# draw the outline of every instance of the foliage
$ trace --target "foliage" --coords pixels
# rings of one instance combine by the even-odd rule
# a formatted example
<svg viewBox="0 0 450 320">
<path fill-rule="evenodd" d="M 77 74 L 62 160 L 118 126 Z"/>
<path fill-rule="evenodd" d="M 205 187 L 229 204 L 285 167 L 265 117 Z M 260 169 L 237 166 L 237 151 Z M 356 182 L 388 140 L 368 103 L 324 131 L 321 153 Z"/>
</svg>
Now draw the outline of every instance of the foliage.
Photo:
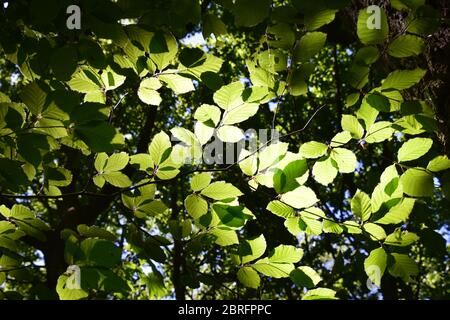
<svg viewBox="0 0 450 320">
<path fill-rule="evenodd" d="M 151 299 L 192 297 L 196 299 L 257 298 L 283 299 L 442 298 L 450 294 L 448 247 L 442 235 L 448 233 L 450 174 L 450 161 L 442 146 L 436 102 L 427 89 L 430 36 L 442 28 L 439 9 L 420 1 L 394 1 L 381 7 L 380 29 L 369 29 L 370 12 L 358 1 L 175 0 L 169 1 L 79 1 L 82 14 L 82 30 L 66 28 L 68 1 L 2 1 L 0 52 L 0 299 Z M 252 146 L 250 129 L 278 130 L 282 136 L 257 137 L 257 146 Z M 226 146 L 226 152 L 205 156 L 211 146 Z M 200 45 L 188 39 L 202 36 L 206 39 Z"/>
</svg>

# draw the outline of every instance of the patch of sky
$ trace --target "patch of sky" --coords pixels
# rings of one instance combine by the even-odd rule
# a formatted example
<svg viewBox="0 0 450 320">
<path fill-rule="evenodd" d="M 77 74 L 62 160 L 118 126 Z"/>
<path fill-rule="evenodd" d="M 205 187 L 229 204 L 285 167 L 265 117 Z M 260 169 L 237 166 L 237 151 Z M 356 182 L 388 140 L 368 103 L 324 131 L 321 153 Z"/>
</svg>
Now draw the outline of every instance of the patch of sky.
<svg viewBox="0 0 450 320">
<path fill-rule="evenodd" d="M 194 32 L 196 33 L 191 33 L 184 37 L 185 38 L 180 39 L 180 41 L 183 45 L 193 47 L 199 47 L 199 46 L 206 52 L 210 51 L 205 40 L 201 32 Z"/>
<path fill-rule="evenodd" d="M 438 233 L 442 235 L 442 236 L 445 240 L 448 247 L 450 244 L 450 230 L 448 225 L 444 225 L 439 229 L 437 231 Z"/>
<path fill-rule="evenodd" d="M 277 108 L 278 104 L 279 103 L 270 101 L 268 104 L 270 111 L 273 111 Z"/>
</svg>

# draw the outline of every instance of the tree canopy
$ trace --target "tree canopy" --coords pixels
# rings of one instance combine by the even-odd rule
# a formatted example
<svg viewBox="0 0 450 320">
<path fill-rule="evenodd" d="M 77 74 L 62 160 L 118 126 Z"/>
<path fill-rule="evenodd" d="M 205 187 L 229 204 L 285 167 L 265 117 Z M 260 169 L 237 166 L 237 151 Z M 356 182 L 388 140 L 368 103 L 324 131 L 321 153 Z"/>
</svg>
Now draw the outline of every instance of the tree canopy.
<svg viewBox="0 0 450 320">
<path fill-rule="evenodd" d="M 0 12 L 0 299 L 381 299 L 440 299 L 450 297 L 449 261 L 450 139 L 448 116 L 450 97 L 448 3 L 443 0 L 385 0 L 372 4 L 362 0 L 69 0 L 1 0 Z"/>
</svg>

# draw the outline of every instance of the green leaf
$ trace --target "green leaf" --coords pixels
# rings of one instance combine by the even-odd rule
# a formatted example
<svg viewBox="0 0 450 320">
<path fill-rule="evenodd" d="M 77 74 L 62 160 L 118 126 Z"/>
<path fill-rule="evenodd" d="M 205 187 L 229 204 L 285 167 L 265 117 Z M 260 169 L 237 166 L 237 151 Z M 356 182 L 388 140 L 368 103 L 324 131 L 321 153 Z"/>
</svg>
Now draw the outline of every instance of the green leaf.
<svg viewBox="0 0 450 320">
<path fill-rule="evenodd" d="M 175 127 L 170 130 L 170 131 L 175 138 L 189 146 L 194 146 L 197 144 L 197 140 L 194 134 L 190 131 L 182 127 Z"/>
<path fill-rule="evenodd" d="M 407 31 L 412 34 L 422 35 L 423 36 L 427 36 L 433 34 L 439 27 L 439 18 L 440 14 L 438 10 L 435 9 L 430 6 L 423 6 L 417 10 L 414 15 L 409 15 Z"/>
<path fill-rule="evenodd" d="M 183 67 L 188 69 L 193 68 L 200 66 L 204 64 L 206 60 L 206 56 L 205 52 L 198 48 L 191 48 L 187 47 L 189 48 L 183 48 L 178 57 L 180 63 Z"/>
<path fill-rule="evenodd" d="M 108 123 L 95 121 L 94 121 L 75 126 L 75 131 L 76 135 L 80 137 L 83 142 L 94 152 L 110 152 L 124 144 L 124 140 L 123 136 L 119 133 L 117 129 Z"/>
<path fill-rule="evenodd" d="M 389 55 L 394 57 L 401 58 L 419 55 L 421 53 L 422 53 L 425 47 L 425 42 L 420 38 L 416 36 L 412 35 L 402 35 L 398 37 L 389 45 L 388 50 Z"/>
<path fill-rule="evenodd" d="M 357 160 L 355 154 L 350 150 L 343 148 L 334 148 L 331 152 L 331 158 L 336 162 L 339 172 L 344 173 L 351 173 L 355 171 L 357 164 Z"/>
<path fill-rule="evenodd" d="M 57 283 L 56 290 L 60 299 L 63 300 L 78 300 L 89 297 L 89 293 L 80 288 L 81 289 L 70 289 L 67 284 L 68 279 L 69 281 L 69 276 L 68 276 L 64 274 L 60 276 L 59 277 Z"/>
<path fill-rule="evenodd" d="M 273 143 L 261 150 L 259 156 L 258 171 L 262 171 L 274 165 L 280 161 L 285 155 L 287 151 L 288 147 L 288 143 Z"/>
<path fill-rule="evenodd" d="M 108 159 L 108 155 L 105 153 L 100 153 L 98 154 L 97 154 L 94 162 L 94 166 L 98 173 L 99 172 L 103 172 L 106 165 Z"/>
<path fill-rule="evenodd" d="M 430 173 L 426 172 L 424 168 L 418 168 L 420 167 L 408 169 L 405 173 L 403 173 L 400 179 L 400 183 L 403 185 L 404 193 L 410 196 L 415 197 L 432 197 L 434 188 L 433 177 Z"/>
<path fill-rule="evenodd" d="M 167 84 L 168 87 L 174 91 L 174 93 L 178 95 L 186 93 L 195 90 L 195 88 L 193 84 L 191 79 L 184 77 L 174 73 L 169 73 L 176 71 L 174 70 L 169 69 L 164 72 L 168 72 L 159 75 L 159 79 Z"/>
<path fill-rule="evenodd" d="M 343 131 L 336 134 L 332 139 L 330 143 L 330 146 L 333 148 L 340 147 L 348 143 L 352 138 L 352 137 L 351 133 L 347 131 Z"/>
<path fill-rule="evenodd" d="M 161 103 L 162 99 L 160 95 L 156 90 L 158 90 L 161 86 L 161 84 L 158 79 L 154 78 L 147 78 L 141 81 L 141 82 L 137 93 L 140 100 L 146 104 L 158 106 Z"/>
<path fill-rule="evenodd" d="M 40 134 L 35 134 L 32 133 L 28 134 L 22 134 L 17 137 L 18 152 L 27 162 L 31 164 L 36 168 L 38 168 L 42 161 L 42 154 L 47 152 L 50 148 L 49 141 L 46 135 Z"/>
<path fill-rule="evenodd" d="M 427 170 L 434 172 L 437 172 L 446 170 L 450 168 L 450 161 L 446 155 L 442 155 L 444 156 L 438 156 L 433 159 L 428 163 Z"/>
<path fill-rule="evenodd" d="M 203 123 L 204 122 L 197 121 L 194 126 L 194 132 L 197 139 L 201 146 L 205 145 L 209 140 L 213 137 L 215 130 L 214 128 Z"/>
<path fill-rule="evenodd" d="M 284 224 L 287 229 L 292 235 L 297 236 L 301 233 L 305 232 L 310 235 L 320 235 L 322 232 L 322 222 L 306 217 L 302 218 L 296 217 L 292 217 L 285 220 Z"/>
<path fill-rule="evenodd" d="M 406 10 L 415 9 L 424 5 L 425 5 L 425 0 L 391 0 L 391 6 L 396 9 L 399 10 Z"/>
<path fill-rule="evenodd" d="M 238 260 L 240 264 L 245 264 L 261 257 L 264 253 L 266 249 L 266 241 L 262 233 L 259 237 L 241 242 L 238 251 Z"/>
<path fill-rule="evenodd" d="M 293 216 L 286 219 L 286 221 L 284 221 L 284 225 L 289 232 L 290 233 L 295 237 L 296 237 L 301 233 L 303 232 L 302 228 L 300 228 L 300 223 L 304 224 L 303 220 L 302 220 L 298 217 Z M 320 232 L 322 232 L 322 228 L 321 227 Z"/>
<path fill-rule="evenodd" d="M 368 233 L 368 234 L 373 241 L 378 241 L 382 240 L 386 238 L 386 234 L 383 228 L 380 226 L 373 223 L 365 223 L 363 226 L 363 230 Z"/>
<path fill-rule="evenodd" d="M 361 139 L 363 137 L 364 131 L 363 127 L 362 126 L 359 122 L 357 118 L 352 115 L 342 115 L 341 122 L 342 129 L 351 133 L 353 138 L 357 139 Z"/>
<path fill-rule="evenodd" d="M 219 89 L 223 84 L 221 77 L 217 74 L 220 70 L 223 63 L 223 60 L 211 54 L 206 54 L 202 51 L 202 60 L 186 69 L 180 62 L 179 69 L 181 75 L 185 75 L 196 79 L 203 82 L 208 88 L 215 91 Z"/>
<path fill-rule="evenodd" d="M 13 191 L 18 191 L 21 187 L 28 184 L 28 178 L 23 169 L 20 162 L 12 160 L 5 158 L 0 158 L 0 181 L 2 185 L 9 189 Z"/>
<path fill-rule="evenodd" d="M 401 202 L 389 209 L 389 211 L 381 218 L 375 221 L 376 223 L 383 224 L 397 224 L 403 222 L 405 223 L 413 209 L 415 203 L 415 199 L 408 198 L 404 198 Z"/>
<path fill-rule="evenodd" d="M 252 267 L 259 272 L 267 276 L 275 278 L 287 278 L 294 269 L 294 265 L 290 263 L 280 263 L 270 262 L 268 258 L 264 258 L 255 262 Z"/>
<path fill-rule="evenodd" d="M 257 289 L 260 285 L 260 278 L 257 272 L 251 267 L 243 267 L 238 270 L 237 275 L 239 281 L 246 287 Z"/>
<path fill-rule="evenodd" d="M 249 210 L 241 206 L 230 205 L 218 204 L 217 203 L 212 205 L 212 209 L 213 213 L 218 217 L 220 224 L 233 229 L 238 229 L 244 226 L 247 220 L 253 218 L 253 216 Z"/>
<path fill-rule="evenodd" d="M 337 298 L 335 297 L 336 293 L 335 291 L 327 288 L 315 288 L 317 289 L 309 290 L 302 298 L 302 300 L 336 300 Z"/>
<path fill-rule="evenodd" d="M 308 73 L 305 72 L 304 68 L 301 66 L 298 68 L 293 69 L 293 70 L 289 76 L 288 81 L 288 87 L 289 91 L 292 96 L 299 96 L 307 94 L 308 91 L 307 80 L 309 77 Z"/>
<path fill-rule="evenodd" d="M 294 50 L 294 60 L 297 62 L 307 62 L 313 57 L 321 50 L 325 43 L 327 38 L 327 34 L 320 32 L 308 32 L 300 39 L 296 46 Z"/>
<path fill-rule="evenodd" d="M 213 105 L 203 104 L 198 108 L 197 108 L 194 114 L 194 118 L 199 121 L 205 123 L 211 120 L 215 126 L 219 124 L 221 113 L 220 109 Z"/>
<path fill-rule="evenodd" d="M 325 218 L 326 216 L 324 212 L 319 208 L 315 207 L 311 207 L 300 212 L 301 217 L 307 219 L 312 219 L 316 220 L 321 218 Z"/>
<path fill-rule="evenodd" d="M 100 188 L 102 188 L 104 185 L 106 181 L 103 176 L 104 175 L 97 175 L 93 177 L 93 180 L 94 184 Z"/>
<path fill-rule="evenodd" d="M 50 58 L 50 66 L 55 76 L 58 80 L 65 81 L 70 81 L 72 74 L 76 71 L 77 65 L 77 52 L 75 47 L 70 45 L 65 46 L 61 47 L 54 50 Z"/>
<path fill-rule="evenodd" d="M 376 62 L 379 58 L 380 57 L 380 53 L 376 46 L 369 46 L 367 47 L 363 47 L 359 49 L 355 57 L 355 62 L 356 62 L 361 65 L 364 65 L 369 66 Z M 358 99 L 359 98 L 359 94 L 357 94 Z M 356 104 L 356 100 L 355 103 L 351 104 L 352 105 Z"/>
<path fill-rule="evenodd" d="M 208 204 L 206 200 L 197 195 L 193 194 L 187 196 L 184 202 L 185 207 L 189 215 L 193 217 L 195 219 L 197 219 L 206 214 L 208 210 Z"/>
<path fill-rule="evenodd" d="M 386 89 L 393 89 L 402 90 L 407 89 L 420 82 L 420 81 L 426 73 L 426 70 L 421 69 L 417 68 L 412 70 L 397 70 L 389 74 L 385 80 L 382 83 L 381 89 L 385 90 Z"/>
<path fill-rule="evenodd" d="M 235 23 L 237 26 L 250 27 L 255 26 L 264 20 L 268 16 L 269 12 L 270 4 L 271 4 L 270 0 L 239 0 L 233 7 L 233 13 L 235 17 Z"/>
<path fill-rule="evenodd" d="M 124 152 L 119 152 L 121 153 L 116 153 L 110 156 L 107 161 L 106 165 L 103 170 L 104 172 L 108 172 L 117 171 L 124 169 L 128 163 L 129 159 L 129 155 Z"/>
<path fill-rule="evenodd" d="M 381 279 L 385 271 L 387 264 L 387 254 L 383 248 L 378 248 L 371 251 L 369 255 L 364 261 L 364 268 L 366 273 L 369 278 L 377 287 L 381 287 Z"/>
<path fill-rule="evenodd" d="M 155 185 L 151 184 L 139 188 L 133 193 L 122 193 L 121 198 L 124 205 L 134 213 L 134 215 L 140 218 L 146 217 L 148 215 L 152 215 L 164 212 L 167 208 L 159 201 L 153 201 L 154 196 L 156 191 Z M 144 180 L 139 183 L 147 182 Z M 154 212 L 160 210 L 160 212 Z"/>
<path fill-rule="evenodd" d="M 279 245 L 269 255 L 268 260 L 272 263 L 296 263 L 300 261 L 303 256 L 303 250 L 289 245 Z"/>
<path fill-rule="evenodd" d="M 32 82 L 23 88 L 20 93 L 20 98 L 26 105 L 32 114 L 37 115 L 43 111 L 47 97 L 46 93 L 37 82 Z"/>
<path fill-rule="evenodd" d="M 429 138 L 414 138 L 405 142 L 401 147 L 398 152 L 398 162 L 405 162 L 415 160 L 421 157 L 427 153 L 431 148 L 433 144 L 433 140 Z"/>
<path fill-rule="evenodd" d="M 372 213 L 377 213 L 382 206 L 388 209 L 400 202 L 401 198 L 403 195 L 403 186 L 399 182 L 399 178 L 397 170 L 395 165 L 391 165 L 385 169 L 381 176 L 380 182 L 375 188 L 372 194 L 371 202 L 372 208 Z"/>
<path fill-rule="evenodd" d="M 289 206 L 277 200 L 272 200 L 274 201 L 269 202 L 266 209 L 273 213 L 274 214 L 281 217 L 286 218 L 294 217 L 295 216 L 295 212 L 292 207 Z"/>
<path fill-rule="evenodd" d="M 23 235 L 26 234 L 39 240 L 43 242 L 46 241 L 46 236 L 42 231 L 49 231 L 50 227 L 43 221 L 37 218 L 35 214 L 29 209 L 23 205 L 15 204 L 10 210 L 4 206 L 0 206 L 0 213 L 5 217 L 11 220 L 18 226 L 20 231 Z M 4 246 L 6 241 L 3 241 Z"/>
<path fill-rule="evenodd" d="M 9 130 L 7 129 L 15 130 L 21 128 L 24 122 L 25 118 L 25 105 L 17 103 L 0 103 L 0 111 L 1 109 L 0 116 L 0 129 L 5 133 L 4 129 Z M 39 125 L 40 121 L 37 122 L 36 125 Z M 41 129 L 34 129 L 37 130 L 43 130 Z"/>
<path fill-rule="evenodd" d="M 377 11 L 374 12 L 369 10 L 370 7 L 360 10 L 357 23 L 357 32 L 358 36 L 362 43 L 367 45 L 376 44 L 380 44 L 384 42 L 387 38 L 389 33 L 389 27 L 387 17 L 385 12 L 382 8 L 378 7 L 379 15 Z"/>
<path fill-rule="evenodd" d="M 242 192 L 231 184 L 223 181 L 219 181 L 213 183 L 209 185 L 201 191 L 202 195 L 215 200 L 222 200 L 226 199 L 235 198 L 242 195 Z"/>
<path fill-rule="evenodd" d="M 293 282 L 298 286 L 304 287 L 309 289 L 315 287 L 322 279 L 318 273 L 313 269 L 307 266 L 302 266 L 295 269 L 290 273 L 290 277 Z"/>
<path fill-rule="evenodd" d="M 119 263 L 121 259 L 121 249 L 115 246 L 112 242 L 101 239 L 88 238 L 82 241 L 80 245 L 80 248 L 84 255 L 78 262 L 82 261 L 81 262 L 91 266 L 98 266 L 103 267 L 110 268 Z"/>
<path fill-rule="evenodd" d="M 351 107 L 353 106 L 359 101 L 360 97 L 360 93 L 351 93 L 353 94 L 349 94 L 346 99 L 346 107 Z M 342 128 L 345 130 L 357 135 L 358 131 L 355 131 L 355 133 L 352 131 Z M 351 123 L 345 126 L 352 127 Z M 342 119 L 341 121 L 341 126 L 342 124 Z M 350 115 L 346 115 L 344 116 L 348 116 Z M 354 130 L 353 128 L 352 130 Z"/>
<path fill-rule="evenodd" d="M 243 98 L 245 102 L 250 103 L 266 103 L 272 99 L 275 95 L 271 92 L 268 91 L 272 88 L 267 87 L 269 86 L 274 88 L 275 84 L 263 84 L 259 83 L 257 86 L 255 82 L 255 85 L 251 87 L 245 88 L 243 92 Z M 265 72 L 266 74 L 267 72 L 261 68 L 260 70 Z M 277 89 L 281 89 L 281 85 L 277 88 Z M 253 71 L 250 71 L 252 77 Z M 252 81 L 256 81 L 254 78 Z M 250 70 L 250 66 L 249 69 Z"/>
<path fill-rule="evenodd" d="M 228 246 L 236 244 L 239 244 L 238 238 L 236 232 L 232 230 L 227 230 L 216 228 L 208 232 L 216 238 L 214 239 L 215 243 L 221 246 Z"/>
<path fill-rule="evenodd" d="M 244 86 L 241 82 L 237 81 L 221 87 L 219 90 L 214 93 L 213 99 L 216 104 L 220 107 L 225 110 L 230 110 L 240 106 L 244 103 L 242 96 L 244 90 Z"/>
<path fill-rule="evenodd" d="M 365 140 L 368 143 L 379 143 L 387 139 L 391 138 L 394 132 L 394 130 L 392 127 L 392 123 L 385 121 L 380 121 L 375 123 L 369 127 L 366 133 Z"/>
<path fill-rule="evenodd" d="M 404 231 L 400 230 L 402 229 L 398 229 L 386 237 L 384 244 L 394 246 L 408 246 L 417 241 L 420 239 L 418 235 L 412 232 Z"/>
<path fill-rule="evenodd" d="M 295 160 L 287 164 L 282 170 L 277 168 L 275 172 L 273 177 L 274 187 L 277 193 L 283 193 L 294 190 L 299 184 L 298 179 L 308 173 L 308 168 L 306 160 L 302 159 L 303 160 Z"/>
<path fill-rule="evenodd" d="M 123 188 L 131 185 L 131 180 L 124 174 L 118 171 L 125 168 L 129 160 L 129 156 L 124 152 L 119 153 L 115 153 L 109 157 L 104 153 L 98 154 L 95 160 L 94 165 L 99 174 L 94 177 L 94 182 L 99 188 L 103 187 L 105 180 L 112 185 Z"/>
<path fill-rule="evenodd" d="M 350 234 L 361 234 L 362 232 L 362 231 L 359 224 L 355 221 L 345 221 L 342 225 L 344 231 Z"/>
<path fill-rule="evenodd" d="M 315 30 L 323 26 L 324 25 L 331 23 L 335 18 L 335 14 L 338 10 L 326 9 L 321 9 L 319 10 L 312 10 L 310 13 L 309 10 L 305 14 L 304 23 L 307 30 Z"/>
<path fill-rule="evenodd" d="M 317 158 L 322 156 L 326 153 L 328 149 L 328 145 L 318 142 L 314 141 L 310 141 L 301 145 L 299 151 L 302 156 L 306 158 Z"/>
<path fill-rule="evenodd" d="M 114 186 L 121 188 L 129 187 L 132 183 L 128 176 L 120 172 L 116 171 L 115 172 L 111 172 L 102 174 L 102 177 L 109 183 Z"/>
<path fill-rule="evenodd" d="M 161 70 L 165 69 L 172 61 L 175 57 L 178 51 L 178 47 L 177 42 L 173 35 L 167 32 L 160 31 L 155 33 L 151 39 L 149 47 L 150 51 L 150 57 L 151 61 L 155 63 L 158 69 Z"/>
<path fill-rule="evenodd" d="M 168 210 L 167 206 L 161 201 L 159 200 L 149 201 L 145 201 L 139 205 L 137 209 L 134 212 L 135 216 L 139 218 L 143 218 L 147 215 L 152 216 L 156 216 L 164 213 Z"/>
<path fill-rule="evenodd" d="M 72 173 L 68 170 L 64 168 L 60 167 L 46 167 L 45 171 L 45 175 L 47 179 L 49 185 L 61 187 L 69 186 L 72 181 Z"/>
<path fill-rule="evenodd" d="M 243 130 L 237 127 L 228 125 L 227 125 L 220 127 L 217 132 L 217 135 L 221 141 L 225 142 L 234 143 L 238 142 L 244 138 L 244 135 Z"/>
<path fill-rule="evenodd" d="M 86 237 L 93 238 L 99 238 L 111 241 L 115 241 L 116 240 L 116 236 L 110 232 L 102 228 L 95 226 L 88 226 L 84 224 L 82 224 L 77 226 L 77 231 L 82 235 Z"/>
<path fill-rule="evenodd" d="M 304 186 L 300 186 L 294 190 L 286 193 L 281 196 L 281 201 L 297 209 L 311 207 L 319 201 L 316 196 L 313 190 L 309 188 Z"/>
<path fill-rule="evenodd" d="M 366 193 L 359 190 L 358 190 L 354 196 L 351 201 L 351 209 L 353 214 L 359 217 L 362 221 L 366 221 L 369 219 L 372 212 L 371 207 L 371 202 L 370 198 Z"/>
<path fill-rule="evenodd" d="M 267 34 L 271 36 L 268 40 L 269 45 L 275 47 L 280 48 L 291 49 L 295 41 L 295 34 L 290 25 L 280 22 L 268 26 L 267 30 Z M 292 15 L 293 11 L 291 11 L 286 7 L 279 7 L 274 9 L 274 15 L 277 10 L 283 10 L 288 9 L 289 13 L 288 14 Z"/>
<path fill-rule="evenodd" d="M 375 109 L 381 112 L 389 112 L 390 110 L 390 103 L 389 99 L 385 96 L 376 91 L 372 91 L 374 92 L 369 94 L 364 98 L 365 102 Z"/>
<path fill-rule="evenodd" d="M 210 184 L 211 180 L 211 174 L 207 172 L 203 172 L 205 173 L 200 173 L 193 176 L 190 185 L 191 185 L 191 189 L 195 192 L 200 191 L 207 187 Z"/>
<path fill-rule="evenodd" d="M 209 13 L 204 15 L 202 19 L 203 27 L 203 36 L 205 39 L 213 33 L 216 37 L 220 35 L 228 33 L 227 32 L 227 28 L 223 21 L 215 15 Z"/>
<path fill-rule="evenodd" d="M 240 154 L 239 157 L 239 166 L 243 173 L 248 176 L 252 176 L 256 173 L 257 169 L 257 154 L 255 153 L 252 154 L 249 150 L 242 149 Z"/>
<path fill-rule="evenodd" d="M 343 228 L 337 223 L 329 220 L 324 220 L 323 223 L 323 231 L 326 233 L 331 233 L 340 234 L 343 232 Z"/>
<path fill-rule="evenodd" d="M 391 256 L 394 260 L 393 264 L 389 266 L 388 270 L 391 275 L 395 277 L 400 277 L 406 282 L 411 281 L 411 276 L 418 275 L 419 271 L 418 267 L 415 261 L 405 254 L 392 253 Z"/>
<path fill-rule="evenodd" d="M 354 88 L 360 90 L 365 87 L 369 80 L 370 68 L 367 66 L 362 66 L 357 64 L 353 64 L 350 68 L 345 75 L 345 78 L 350 85 Z"/>
<path fill-rule="evenodd" d="M 287 69 L 287 56 L 282 50 L 276 49 L 272 49 L 270 50 L 265 50 L 261 52 L 256 55 L 259 65 L 267 71 L 273 74 Z"/>
<path fill-rule="evenodd" d="M 109 67 L 102 71 L 101 78 L 103 84 L 103 88 L 107 91 L 112 90 L 117 88 L 123 84 L 126 78 L 125 76 L 116 73 Z"/>
<path fill-rule="evenodd" d="M 447 246 L 446 241 L 440 233 L 433 230 L 429 228 L 424 228 L 419 231 L 420 240 L 423 245 L 425 250 L 424 250 L 426 255 L 431 257 L 440 258 L 444 257 L 447 253 Z"/>
<path fill-rule="evenodd" d="M 163 157 L 166 152 L 171 148 L 171 144 L 169 136 L 164 132 L 159 132 L 161 133 L 156 134 L 153 139 L 149 146 L 149 153 L 155 165 L 159 165 L 161 162 L 165 160 Z"/>
<path fill-rule="evenodd" d="M 362 101 L 360 108 L 357 110 L 356 114 L 357 118 L 363 120 L 364 126 L 366 129 L 371 127 L 375 122 L 379 113 L 379 111 L 372 107 L 371 107 L 366 98 L 365 97 Z"/>
<path fill-rule="evenodd" d="M 337 163 L 330 157 L 326 157 L 325 159 L 321 159 L 316 162 L 313 167 L 312 172 L 314 179 L 322 185 L 326 186 L 333 182 L 336 177 L 338 173 Z"/>
<path fill-rule="evenodd" d="M 224 125 L 229 125 L 239 123 L 244 121 L 255 115 L 258 110 L 259 105 L 255 103 L 244 103 L 239 106 L 228 110 L 224 115 L 222 121 Z"/>
<path fill-rule="evenodd" d="M 0 103 L 7 103 L 11 102 L 10 98 L 5 94 L 4 93 L 0 93 Z"/>
</svg>

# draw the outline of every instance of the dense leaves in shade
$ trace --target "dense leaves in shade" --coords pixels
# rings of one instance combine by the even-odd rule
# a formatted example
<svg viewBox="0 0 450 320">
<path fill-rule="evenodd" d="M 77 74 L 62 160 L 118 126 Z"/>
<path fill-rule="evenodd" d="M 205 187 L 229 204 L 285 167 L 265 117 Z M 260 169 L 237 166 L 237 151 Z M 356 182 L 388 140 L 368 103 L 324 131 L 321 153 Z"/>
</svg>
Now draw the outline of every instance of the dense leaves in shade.
<svg viewBox="0 0 450 320">
<path fill-rule="evenodd" d="M 443 111 L 448 104 L 448 56 L 438 56 L 440 48 L 449 47 L 447 14 L 438 1 L 392 1 L 366 8 L 366 1 L 171 0 L 159 1 L 81 1 L 81 30 L 66 28 L 68 1 L 1 1 L 0 71 L 0 299 L 233 299 L 432 299 L 450 296 L 448 236 L 450 180 L 449 135 Z"/>
</svg>

